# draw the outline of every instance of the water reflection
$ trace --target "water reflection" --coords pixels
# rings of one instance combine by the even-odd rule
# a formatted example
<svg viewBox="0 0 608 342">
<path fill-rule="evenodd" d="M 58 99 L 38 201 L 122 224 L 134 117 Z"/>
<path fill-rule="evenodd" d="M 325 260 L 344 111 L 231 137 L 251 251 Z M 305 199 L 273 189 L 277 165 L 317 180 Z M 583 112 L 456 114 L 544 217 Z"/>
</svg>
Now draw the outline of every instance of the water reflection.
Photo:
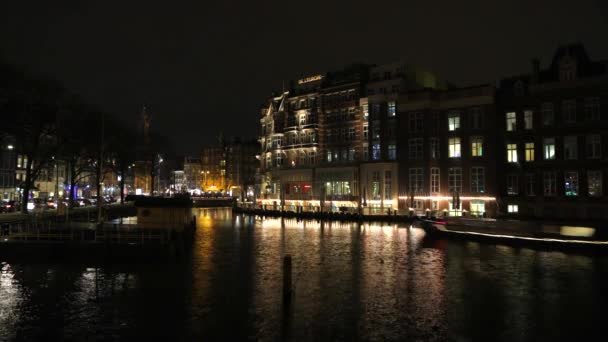
<svg viewBox="0 0 608 342">
<path fill-rule="evenodd" d="M 145 336 L 155 338 L 226 340 L 264 339 L 333 340 L 527 340 L 575 338 L 602 331 L 603 308 L 607 303 L 606 258 L 465 242 L 428 240 L 422 230 L 394 224 L 366 224 L 308 221 L 233 215 L 226 209 L 199 209 L 194 211 L 198 228 L 191 254 L 181 260 L 92 264 L 75 260 L 71 263 L 47 261 L 34 263 L 0 262 L 0 336 L 9 339 L 92 339 L 104 337 L 115 340 Z M 294 293 L 291 308 L 285 309 L 282 304 L 282 259 L 285 254 L 292 254 Z"/>
</svg>

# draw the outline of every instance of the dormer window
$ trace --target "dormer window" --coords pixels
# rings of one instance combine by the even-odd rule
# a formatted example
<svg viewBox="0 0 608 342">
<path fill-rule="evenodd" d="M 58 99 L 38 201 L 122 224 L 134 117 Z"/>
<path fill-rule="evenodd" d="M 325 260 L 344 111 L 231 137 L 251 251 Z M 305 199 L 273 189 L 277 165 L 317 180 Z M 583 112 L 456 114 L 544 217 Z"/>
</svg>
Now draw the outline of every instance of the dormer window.
<svg viewBox="0 0 608 342">
<path fill-rule="evenodd" d="M 561 60 L 559 66 L 560 77 L 560 81 L 566 81 L 575 80 L 577 71 L 576 61 L 570 56 L 564 56 Z"/>
</svg>

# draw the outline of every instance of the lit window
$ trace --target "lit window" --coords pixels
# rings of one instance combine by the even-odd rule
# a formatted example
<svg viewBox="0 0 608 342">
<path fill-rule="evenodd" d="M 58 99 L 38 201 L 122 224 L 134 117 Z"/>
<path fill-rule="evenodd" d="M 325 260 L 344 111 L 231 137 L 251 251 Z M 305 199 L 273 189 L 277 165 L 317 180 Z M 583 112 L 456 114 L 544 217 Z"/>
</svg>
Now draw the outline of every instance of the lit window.
<svg viewBox="0 0 608 342">
<path fill-rule="evenodd" d="M 564 159 L 567 160 L 576 160 L 577 158 L 578 152 L 577 137 L 575 136 L 567 136 L 565 137 L 564 138 Z"/>
<path fill-rule="evenodd" d="M 543 140 L 543 149 L 544 159 L 547 160 L 554 160 L 555 158 L 555 139 L 553 138 L 546 138 L 544 139 Z"/>
<path fill-rule="evenodd" d="M 389 144 L 388 147 L 388 159 L 391 160 L 395 160 L 396 158 L 396 145 L 394 144 Z"/>
<path fill-rule="evenodd" d="M 592 159 L 599 159 L 601 156 L 601 136 L 596 134 L 592 134 L 594 135 L 588 135 L 586 139 L 587 153 L 587 158 Z"/>
<path fill-rule="evenodd" d="M 372 145 L 372 159 L 375 160 L 379 160 L 380 158 L 380 149 L 381 147 L 379 143 L 377 143 Z"/>
<path fill-rule="evenodd" d="M 441 169 L 434 167 L 430 169 L 431 173 L 430 186 L 431 184 L 431 193 L 439 193 L 440 191 L 440 170 Z"/>
<path fill-rule="evenodd" d="M 369 116 L 369 105 L 367 104 L 365 104 L 361 107 L 363 107 L 363 118 L 366 122 L 368 120 Z"/>
<path fill-rule="evenodd" d="M 332 160 L 332 153 L 331 151 L 327 151 L 327 162 L 331 162 Z"/>
<path fill-rule="evenodd" d="M 533 129 L 533 113 L 531 110 L 528 110 L 524 111 L 524 119 L 525 129 L 528 130 Z"/>
<path fill-rule="evenodd" d="M 457 158 L 461 157 L 461 147 L 460 138 L 456 137 L 457 138 L 449 138 L 449 157 L 452 158 Z"/>
<path fill-rule="evenodd" d="M 564 173 L 564 185 L 565 195 L 568 196 L 577 196 L 578 194 L 578 172 L 574 171 L 567 171 L 565 172 Z"/>
<path fill-rule="evenodd" d="M 449 113 L 448 118 L 448 127 L 449 131 L 454 131 L 460 128 L 460 113 L 456 112 L 451 112 L 453 113 Z"/>
<path fill-rule="evenodd" d="M 472 167 L 471 170 L 471 192 L 476 193 L 484 193 L 485 191 L 485 169 L 482 167 Z"/>
<path fill-rule="evenodd" d="M 471 138 L 472 156 L 475 157 L 479 157 L 483 156 L 483 137 L 473 137 Z"/>
<path fill-rule="evenodd" d="M 506 130 L 509 131 L 515 131 L 516 129 L 516 113 L 514 112 L 510 112 L 506 113 Z"/>
<path fill-rule="evenodd" d="M 596 120 L 600 120 L 600 101 L 599 97 L 591 97 L 585 99 L 585 115 L 587 120 L 595 121 Z"/>
<path fill-rule="evenodd" d="M 567 123 L 572 123 L 576 122 L 576 101 L 574 100 L 565 100 L 563 101 L 562 102 L 562 113 L 563 121 Z"/>
<path fill-rule="evenodd" d="M 299 121 L 300 125 L 305 125 L 306 123 L 306 114 L 302 114 L 300 115 L 300 119 Z"/>
<path fill-rule="evenodd" d="M 507 161 L 511 163 L 516 163 L 518 162 L 517 153 L 517 144 L 507 144 Z"/>
<path fill-rule="evenodd" d="M 531 162 L 535 160 L 535 147 L 533 142 L 529 142 L 531 143 L 525 143 L 525 158 L 526 162 Z"/>
<path fill-rule="evenodd" d="M 602 171 L 592 170 L 594 171 L 588 171 L 587 173 L 588 195 L 594 197 L 602 196 Z"/>
<path fill-rule="evenodd" d="M 508 213 L 518 213 L 518 205 L 509 204 L 508 207 Z"/>
<path fill-rule="evenodd" d="M 388 102 L 388 115 L 389 117 L 393 117 L 396 116 L 396 105 L 395 101 L 392 101 Z"/>
<path fill-rule="evenodd" d="M 392 173 L 390 170 L 386 170 L 385 172 L 384 185 L 384 200 L 388 200 L 392 199 Z"/>
<path fill-rule="evenodd" d="M 519 179 L 518 175 L 507 175 L 507 194 L 510 195 L 517 195 L 519 192 Z"/>
</svg>

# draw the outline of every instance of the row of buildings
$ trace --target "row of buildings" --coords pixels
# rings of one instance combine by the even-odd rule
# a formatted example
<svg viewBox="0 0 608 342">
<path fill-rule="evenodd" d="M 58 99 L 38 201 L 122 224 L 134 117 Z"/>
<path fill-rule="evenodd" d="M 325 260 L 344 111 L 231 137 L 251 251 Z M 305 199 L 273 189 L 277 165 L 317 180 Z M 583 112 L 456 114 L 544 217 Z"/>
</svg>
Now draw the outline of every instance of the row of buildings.
<svg viewBox="0 0 608 342">
<path fill-rule="evenodd" d="M 547 68 L 541 68 L 539 61 L 533 59 L 530 70 L 520 75 L 503 79 L 495 84 L 456 87 L 427 72 L 401 62 L 377 66 L 355 65 L 340 71 L 306 77 L 290 83 L 289 89 L 268 99 L 260 113 L 260 163 L 258 203 L 313 207 L 324 206 L 333 209 L 362 207 L 372 211 L 394 210 L 433 215 L 509 216 L 530 217 L 604 219 L 608 217 L 603 186 L 607 163 L 608 115 L 602 108 L 608 108 L 608 62 L 590 60 L 582 45 L 559 46 Z"/>
<path fill-rule="evenodd" d="M 255 177 L 258 170 L 258 161 L 256 157 L 259 150 L 258 141 L 241 141 L 236 139 L 226 142 L 221 141 L 219 144 L 202 147 L 200 157 L 187 156 L 183 160 L 183 164 L 175 170 L 171 171 L 171 182 L 170 191 L 195 193 L 199 191 L 205 193 L 215 193 L 219 192 L 243 199 L 247 198 L 252 199 L 254 195 Z"/>
</svg>

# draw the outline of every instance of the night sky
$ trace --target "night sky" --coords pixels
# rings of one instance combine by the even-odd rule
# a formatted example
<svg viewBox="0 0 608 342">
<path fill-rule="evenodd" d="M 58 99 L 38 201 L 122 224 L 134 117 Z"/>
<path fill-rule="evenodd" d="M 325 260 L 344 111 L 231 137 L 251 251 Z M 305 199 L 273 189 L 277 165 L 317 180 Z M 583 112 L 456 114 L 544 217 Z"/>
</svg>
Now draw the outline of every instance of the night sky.
<svg viewBox="0 0 608 342">
<path fill-rule="evenodd" d="M 85 98 L 88 102 L 128 120 L 137 121 L 142 103 L 148 104 L 153 116 L 152 126 L 171 138 L 179 151 L 190 153 L 198 152 L 203 144 L 214 142 L 221 128 L 226 136 L 255 136 L 258 122 L 258 108 L 274 90 L 280 90 L 282 81 L 335 69 L 354 62 L 381 63 L 403 60 L 421 66 L 458 85 L 493 82 L 500 77 L 529 71 L 531 57 L 539 57 L 545 67 L 558 44 L 582 41 L 592 59 L 608 59 L 608 0 L 557 1 L 553 0 L 462 1 L 269 1 L 259 0 L 237 1 L 84 1 L 80 0 L 40 1 L 2 1 L 0 8 L 0 56 L 33 72 L 51 76 L 59 80 L 71 91 Z"/>
</svg>

